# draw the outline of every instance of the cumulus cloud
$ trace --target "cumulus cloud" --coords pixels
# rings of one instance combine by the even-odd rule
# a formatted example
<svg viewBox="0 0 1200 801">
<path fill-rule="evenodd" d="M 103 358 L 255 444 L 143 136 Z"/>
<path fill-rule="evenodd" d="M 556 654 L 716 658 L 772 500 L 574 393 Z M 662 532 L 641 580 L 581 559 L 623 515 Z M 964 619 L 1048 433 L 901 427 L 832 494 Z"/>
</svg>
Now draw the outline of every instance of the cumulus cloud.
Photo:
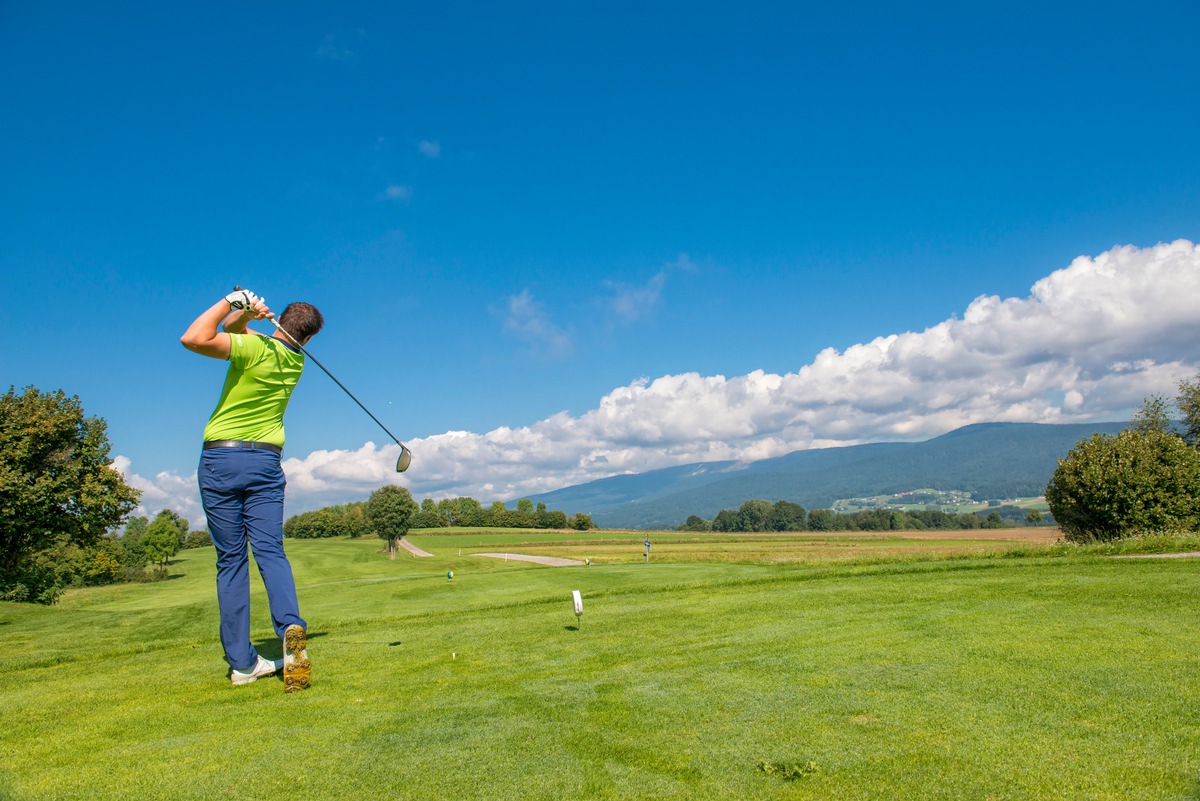
<svg viewBox="0 0 1200 801">
<path fill-rule="evenodd" d="M 573 348 L 569 335 L 552 321 L 543 306 L 526 289 L 517 295 L 506 298 L 505 307 L 502 313 L 504 331 L 528 346 L 537 354 L 544 357 L 557 358 L 569 354 Z"/>
<path fill-rule="evenodd" d="M 197 477 L 195 473 L 185 477 L 169 472 L 159 472 L 152 480 L 132 472 L 130 459 L 118 454 L 111 465 L 124 476 L 126 483 L 142 492 L 140 502 L 133 514 L 153 519 L 162 509 L 171 509 L 190 522 L 193 528 L 201 528 L 206 524 L 197 488 Z"/>
<path fill-rule="evenodd" d="M 563 412 L 522 428 L 501 427 L 486 433 L 455 431 L 410 442 L 415 461 L 408 474 L 393 473 L 398 447 L 369 443 L 354 451 L 321 451 L 287 461 L 290 511 L 360 498 L 387 481 L 408 486 L 417 498 L 468 495 L 485 502 L 519 497 L 624 472 L 639 472 L 679 464 L 726 459 L 750 461 L 808 448 L 838 446 L 872 441 L 923 440 L 971 423 L 998 421 L 1057 423 L 1123 419 L 1151 393 L 1173 395 L 1177 381 L 1194 376 L 1200 366 L 1200 317 L 1192 307 L 1200 292 L 1200 247 L 1183 240 L 1149 248 L 1117 247 L 1094 258 L 1082 257 L 1037 282 L 1025 298 L 978 297 L 962 313 L 922 331 L 891 334 L 840 351 L 828 348 L 794 372 L 776 374 L 759 371 L 730 378 L 687 373 L 640 380 L 612 390 L 592 409 L 576 417 Z M 537 319 L 537 315 L 517 313 L 536 306 L 525 292 L 509 302 L 516 319 Z M 151 484 L 168 496 L 176 478 L 160 474 Z"/>
</svg>

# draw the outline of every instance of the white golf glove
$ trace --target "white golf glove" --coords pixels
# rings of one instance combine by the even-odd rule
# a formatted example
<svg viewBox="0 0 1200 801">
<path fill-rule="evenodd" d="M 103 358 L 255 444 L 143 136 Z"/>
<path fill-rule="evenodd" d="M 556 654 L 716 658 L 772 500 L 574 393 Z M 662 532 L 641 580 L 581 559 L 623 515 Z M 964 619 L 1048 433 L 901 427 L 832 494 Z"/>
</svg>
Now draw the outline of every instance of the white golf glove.
<svg viewBox="0 0 1200 801">
<path fill-rule="evenodd" d="M 242 289 L 238 289 L 225 296 L 225 300 L 229 303 L 232 310 L 248 310 L 252 309 L 255 303 L 262 299 L 251 291 Z"/>
</svg>

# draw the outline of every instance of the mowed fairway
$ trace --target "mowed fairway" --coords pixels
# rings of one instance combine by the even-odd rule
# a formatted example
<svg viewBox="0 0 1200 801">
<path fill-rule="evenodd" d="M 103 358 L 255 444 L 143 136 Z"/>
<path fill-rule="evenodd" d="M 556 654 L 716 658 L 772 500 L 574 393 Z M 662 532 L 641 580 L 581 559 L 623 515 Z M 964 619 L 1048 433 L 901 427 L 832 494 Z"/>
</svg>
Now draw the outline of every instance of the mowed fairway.
<svg viewBox="0 0 1200 801">
<path fill-rule="evenodd" d="M 315 683 L 307 693 L 286 696 L 275 678 L 231 689 L 217 642 L 211 549 L 184 552 L 172 562 L 173 579 L 158 584 L 73 591 L 55 608 L 0 603 L 0 799 L 372 799 L 1200 799 L 1200 560 L 1041 556 L 994 558 L 999 541 L 957 544 L 913 539 L 895 547 L 933 549 L 889 554 L 861 542 L 855 561 L 835 551 L 819 557 L 807 538 L 792 538 L 793 560 L 785 557 L 788 538 L 764 539 L 758 554 L 730 539 L 733 559 L 688 537 L 654 533 L 650 563 L 643 563 L 642 534 L 592 533 L 582 543 L 527 547 L 528 533 L 413 536 L 434 557 L 386 559 L 377 540 L 288 541 L 310 634 Z M 590 567 L 548 567 L 470 555 L 516 550 L 594 560 Z M 255 637 L 265 656 L 278 657 L 261 589 L 255 589 Z M 570 598 L 577 588 L 585 601 L 578 627 Z"/>
</svg>

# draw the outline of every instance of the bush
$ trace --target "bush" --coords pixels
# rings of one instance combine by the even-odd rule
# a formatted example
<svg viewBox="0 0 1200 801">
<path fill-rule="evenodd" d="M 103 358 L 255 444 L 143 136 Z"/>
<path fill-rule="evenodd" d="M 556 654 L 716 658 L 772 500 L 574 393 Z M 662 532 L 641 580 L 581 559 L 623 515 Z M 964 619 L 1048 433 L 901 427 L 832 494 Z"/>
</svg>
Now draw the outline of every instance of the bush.
<svg viewBox="0 0 1200 801">
<path fill-rule="evenodd" d="M 589 515 L 584 513 L 578 513 L 570 518 L 567 522 L 570 528 L 581 531 L 585 531 L 597 528 Z"/>
<path fill-rule="evenodd" d="M 185 541 L 182 547 L 185 549 L 192 549 L 212 546 L 212 541 L 209 531 L 207 530 L 193 530 L 189 532 Z"/>
<path fill-rule="evenodd" d="M 64 590 L 62 580 L 54 566 L 40 553 L 20 563 L 16 569 L 8 574 L 0 585 L 0 601 L 33 602 L 50 605 L 56 602 Z"/>
<path fill-rule="evenodd" d="M 1046 498 L 1051 512 L 1069 541 L 1105 540 L 1164 531 L 1194 531 L 1200 523 L 1200 453 L 1177 436 L 1164 431 L 1128 429 L 1115 436 L 1098 434 L 1079 443 L 1059 464 L 1047 487 Z"/>
<path fill-rule="evenodd" d="M 711 530 L 710 523 L 697 515 L 690 515 L 684 523 L 677 527 L 677 531 L 683 531 L 702 532 Z"/>
</svg>

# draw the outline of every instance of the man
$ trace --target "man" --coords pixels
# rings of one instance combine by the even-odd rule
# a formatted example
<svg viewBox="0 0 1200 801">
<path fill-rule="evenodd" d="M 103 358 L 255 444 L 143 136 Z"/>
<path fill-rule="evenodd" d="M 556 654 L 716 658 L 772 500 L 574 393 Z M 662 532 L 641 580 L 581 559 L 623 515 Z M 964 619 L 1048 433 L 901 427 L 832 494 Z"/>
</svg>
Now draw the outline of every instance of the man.
<svg viewBox="0 0 1200 801">
<path fill-rule="evenodd" d="M 279 317 L 276 332 L 270 337 L 246 329 L 249 321 L 275 318 L 263 299 L 248 290 L 235 290 L 200 315 L 180 339 L 190 351 L 231 362 L 218 402 L 205 429 L 198 479 L 202 502 L 217 555 L 217 592 L 220 611 L 220 635 L 233 686 L 244 685 L 283 669 L 285 692 L 295 692 L 307 688 L 312 670 L 306 652 L 306 622 L 300 617 L 293 573 L 283 548 L 283 505 L 286 480 L 280 462 L 285 439 L 283 416 L 306 359 L 297 344 L 304 345 L 324 326 L 320 312 L 308 303 L 291 303 Z M 261 657 L 250 642 L 250 587 L 247 548 L 249 543 L 266 589 L 274 628 L 284 644 L 284 660 L 271 661 Z"/>
</svg>

